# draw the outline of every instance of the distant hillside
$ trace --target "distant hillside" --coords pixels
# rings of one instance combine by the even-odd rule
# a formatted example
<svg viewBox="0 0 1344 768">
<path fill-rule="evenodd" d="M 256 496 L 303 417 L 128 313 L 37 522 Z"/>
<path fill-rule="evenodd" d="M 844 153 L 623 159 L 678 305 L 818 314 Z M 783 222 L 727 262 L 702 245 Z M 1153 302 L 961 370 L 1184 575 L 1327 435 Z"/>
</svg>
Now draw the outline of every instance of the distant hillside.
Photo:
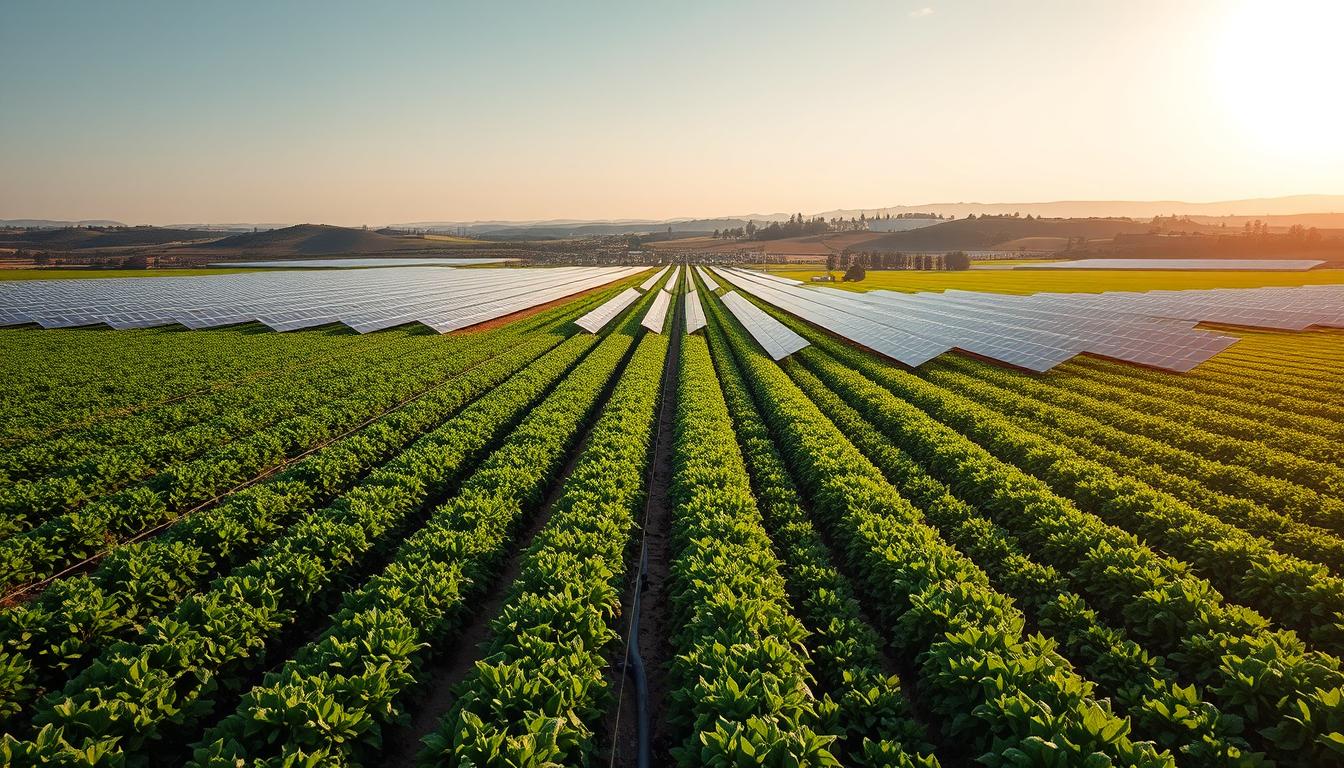
<svg viewBox="0 0 1344 768">
<path fill-rule="evenodd" d="M 870 218 L 876 215 L 925 212 L 963 218 L 970 214 L 1010 215 L 1014 213 L 1052 218 L 1125 217 L 1150 220 L 1153 216 L 1238 216 L 1257 217 L 1311 213 L 1344 212 L 1344 195 L 1296 195 L 1291 196 L 1204 202 L 1191 202 L 1171 200 L 1145 201 L 1119 200 L 983 203 L 976 202 L 934 203 L 873 208 L 837 209 L 816 214 L 829 218 L 835 216 L 846 218 L 864 213 Z M 757 219 L 778 217 L 780 213 L 757 217 Z"/>
<path fill-rule="evenodd" d="M 1344 229 L 1344 213 L 1305 213 L 1301 214 L 1252 216 L 1254 215 L 1218 217 L 1197 215 L 1188 217 L 1193 221 L 1213 227 L 1221 226 L 1239 227 L 1258 220 L 1273 228 L 1286 228 L 1294 226 L 1311 227 L 1322 229 Z"/>
<path fill-rule="evenodd" d="M 121 222 L 109 220 L 82 220 L 78 221 L 42 219 L 0 219 L 0 227 L 41 228 L 69 228 L 79 226 L 120 227 L 127 226 Z"/>
<path fill-rule="evenodd" d="M 304 255 L 371 254 L 410 250 L 423 250 L 433 245 L 418 238 L 408 238 L 385 235 L 373 231 L 317 224 L 303 224 L 270 231 L 232 235 L 201 246 L 193 247 L 191 251 L 228 251 L 246 255 L 274 254 L 279 255 Z"/>
<path fill-rule="evenodd" d="M 1035 219 L 1004 217 L 979 217 L 974 219 L 957 219 L 913 230 L 888 234 L 864 243 L 862 249 L 878 251 L 902 251 L 988 250 L 1012 241 L 1037 237 L 1104 239 L 1120 234 L 1140 234 L 1148 232 L 1151 227 L 1149 223 L 1132 221 L 1125 219 Z"/>
<path fill-rule="evenodd" d="M 219 233 L 203 231 L 158 228 L 144 226 L 120 228 L 94 228 L 78 227 L 14 231 L 10 232 L 0 231 L 0 246 L 6 247 L 61 250 L 81 250 L 105 248 L 121 248 L 156 245 L 179 242 L 211 240 L 219 237 Z"/>
<path fill-rule="evenodd" d="M 748 223 L 745 219 L 699 219 L 693 220 L 653 222 L 607 222 L 562 224 L 544 223 L 513 226 L 485 225 L 463 227 L 469 235 L 497 239 L 557 239 L 616 235 L 666 233 L 670 229 L 672 233 L 683 236 L 692 236 L 711 233 L 715 230 L 743 227 Z"/>
</svg>

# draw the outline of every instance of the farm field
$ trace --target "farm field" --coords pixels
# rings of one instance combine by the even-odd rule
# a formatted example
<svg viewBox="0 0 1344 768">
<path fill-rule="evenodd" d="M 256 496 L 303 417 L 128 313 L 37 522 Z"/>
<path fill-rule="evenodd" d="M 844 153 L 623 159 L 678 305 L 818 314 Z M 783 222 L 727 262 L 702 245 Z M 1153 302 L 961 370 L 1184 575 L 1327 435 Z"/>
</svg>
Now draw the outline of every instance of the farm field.
<svg viewBox="0 0 1344 768">
<path fill-rule="evenodd" d="M 880 289 L 911 292 L 953 289 L 1005 293 L 1136 291 L 1344 284 L 1344 269 L 1318 269 L 1302 272 L 1214 272 L 1090 270 L 1085 275 L 1073 270 L 1054 272 L 1039 270 L 973 270 L 959 272 L 903 270 L 869 270 L 865 279 L 858 283 L 835 282 L 832 287 L 860 291 Z M 827 273 L 816 267 L 797 267 L 774 265 L 759 265 L 760 269 L 789 278 L 805 281 Z"/>
<path fill-rule="evenodd" d="M 14 766 L 632 766 L 645 748 L 651 765 L 892 766 L 1344 766 L 1344 330 L 1218 329 L 1240 341 L 1183 375 L 1085 355 L 1037 375 L 953 351 L 912 369 L 830 335 L 740 290 L 741 296 L 808 343 L 776 362 L 726 296 L 685 267 L 653 281 L 653 268 L 511 320 L 441 335 L 415 324 L 362 334 L 336 324 L 278 334 L 256 323 L 197 331 L 0 328 L 0 757 Z M 1085 291 L 1344 284 L 1344 269 L 1303 273 L 871 272 L 857 290 Z M 707 325 L 688 335 L 684 322 L 691 290 Z M 603 324 L 591 320 L 609 300 L 624 307 Z M 803 281 L 816 272 L 774 270 Z"/>
</svg>

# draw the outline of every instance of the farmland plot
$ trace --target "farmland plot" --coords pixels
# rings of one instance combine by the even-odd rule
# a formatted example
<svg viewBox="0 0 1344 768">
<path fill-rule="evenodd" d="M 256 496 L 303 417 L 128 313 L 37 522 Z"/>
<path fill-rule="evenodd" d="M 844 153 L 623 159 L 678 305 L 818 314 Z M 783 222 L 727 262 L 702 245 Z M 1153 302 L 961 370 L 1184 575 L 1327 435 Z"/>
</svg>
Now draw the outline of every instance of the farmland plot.
<svg viewBox="0 0 1344 768">
<path fill-rule="evenodd" d="M 951 351 L 911 369 L 761 299 L 750 282 L 673 265 L 625 273 L 581 296 L 475 332 L 226 329 L 0 330 L 7 366 L 0 466 L 0 753 L 10 765 L 376 766 L 634 765 L 641 728 L 655 765 L 1344 766 L 1344 432 L 1344 331 L 1215 329 L 1238 341 L 1184 374 L 1082 355 L 1037 374 Z M 634 596 L 663 636 L 632 646 Z"/>
</svg>

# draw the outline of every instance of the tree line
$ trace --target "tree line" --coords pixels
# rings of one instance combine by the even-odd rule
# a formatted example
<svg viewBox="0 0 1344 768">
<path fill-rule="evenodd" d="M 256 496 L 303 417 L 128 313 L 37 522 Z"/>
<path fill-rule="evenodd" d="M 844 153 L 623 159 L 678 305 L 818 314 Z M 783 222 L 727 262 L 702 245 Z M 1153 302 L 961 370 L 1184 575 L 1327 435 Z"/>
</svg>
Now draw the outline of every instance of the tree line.
<svg viewBox="0 0 1344 768">
<path fill-rule="evenodd" d="M 874 214 L 871 218 L 862 211 L 858 217 L 833 217 L 829 219 L 819 216 L 809 218 L 800 213 L 790 216 L 787 222 L 772 222 L 760 227 L 750 220 L 743 227 L 715 229 L 711 237 L 717 239 L 740 239 L 764 241 L 834 232 L 869 230 L 869 222 L 885 220 L 918 218 L 943 219 L 943 214 L 926 213 Z"/>
<path fill-rule="evenodd" d="M 833 272 L 839 270 L 844 271 L 844 281 L 863 280 L 868 270 L 968 270 L 971 265 L 971 257 L 965 251 L 955 251 L 942 254 L 930 253 L 921 253 L 909 254 L 901 252 L 867 252 L 831 254 L 827 255 L 827 272 Z"/>
</svg>

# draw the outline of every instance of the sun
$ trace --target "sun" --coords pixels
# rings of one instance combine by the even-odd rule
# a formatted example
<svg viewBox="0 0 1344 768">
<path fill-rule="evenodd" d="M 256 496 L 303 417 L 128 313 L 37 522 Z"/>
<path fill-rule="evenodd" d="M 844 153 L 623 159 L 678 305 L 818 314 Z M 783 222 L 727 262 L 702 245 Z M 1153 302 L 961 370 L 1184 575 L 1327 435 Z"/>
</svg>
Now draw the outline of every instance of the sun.
<svg viewBox="0 0 1344 768">
<path fill-rule="evenodd" d="M 1344 157 L 1344 50 L 1340 44 L 1344 26 L 1344 0 L 1246 0 L 1234 6 L 1229 2 L 1216 52 L 1215 73 L 1226 109 L 1257 149 L 1287 156 Z"/>
</svg>

